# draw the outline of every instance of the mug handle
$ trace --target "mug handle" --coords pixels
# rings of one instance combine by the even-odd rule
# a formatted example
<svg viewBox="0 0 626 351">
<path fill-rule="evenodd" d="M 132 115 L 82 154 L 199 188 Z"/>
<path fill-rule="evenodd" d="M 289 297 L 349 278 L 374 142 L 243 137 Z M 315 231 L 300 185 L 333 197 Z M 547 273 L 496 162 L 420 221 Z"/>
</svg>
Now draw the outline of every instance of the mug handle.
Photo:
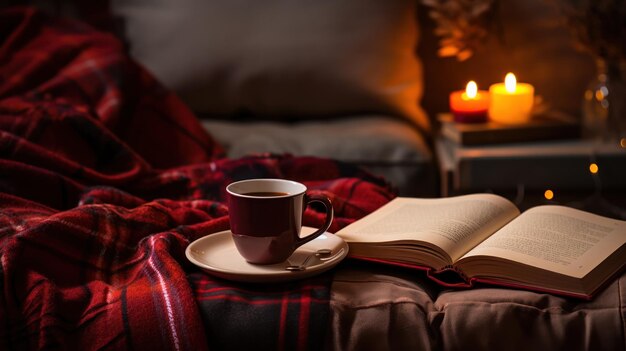
<svg viewBox="0 0 626 351">
<path fill-rule="evenodd" d="M 326 212 L 326 219 L 324 225 L 319 229 L 313 233 L 303 238 L 298 238 L 296 241 L 296 248 L 316 238 L 328 230 L 333 220 L 334 216 L 334 212 L 331 201 L 327 196 L 318 194 L 308 195 L 305 194 L 306 205 L 305 208 L 311 203 L 316 202 L 320 202 L 325 206 Z"/>
</svg>

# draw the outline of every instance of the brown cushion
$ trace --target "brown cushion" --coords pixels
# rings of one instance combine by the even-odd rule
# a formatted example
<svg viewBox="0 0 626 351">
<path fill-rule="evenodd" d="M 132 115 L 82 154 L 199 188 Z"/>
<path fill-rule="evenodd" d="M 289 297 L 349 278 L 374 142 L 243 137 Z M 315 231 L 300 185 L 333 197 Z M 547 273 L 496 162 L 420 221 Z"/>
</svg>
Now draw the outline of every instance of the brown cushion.
<svg viewBox="0 0 626 351">
<path fill-rule="evenodd" d="M 382 265 L 364 264 L 355 260 L 346 260 L 335 270 L 331 293 L 330 349 L 337 350 L 420 350 L 424 349 L 463 350 L 623 350 L 626 345 L 626 272 L 615 279 L 591 301 L 564 298 L 551 295 L 521 290 L 488 287 L 465 290 L 446 290 L 430 281 L 423 272 Z"/>
<path fill-rule="evenodd" d="M 356 112 L 389 114 L 407 117 L 424 129 L 429 124 L 419 105 L 422 88 L 421 65 L 415 54 L 418 40 L 416 0 L 381 1 L 377 0 L 277 0 L 255 1 L 251 0 L 219 1 L 163 0 L 155 3 L 138 0 L 114 0 L 112 4 L 114 14 L 122 18 L 132 54 L 171 88 L 178 92 L 196 111 L 210 114 L 229 115 L 242 113 L 287 119 L 351 114 Z"/>
</svg>

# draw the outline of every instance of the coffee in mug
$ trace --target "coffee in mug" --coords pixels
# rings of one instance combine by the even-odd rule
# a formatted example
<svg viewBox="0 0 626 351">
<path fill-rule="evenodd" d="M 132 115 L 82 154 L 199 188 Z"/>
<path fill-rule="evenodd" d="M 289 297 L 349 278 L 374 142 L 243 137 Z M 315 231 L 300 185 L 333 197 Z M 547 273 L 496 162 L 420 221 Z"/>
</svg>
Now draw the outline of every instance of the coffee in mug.
<svg viewBox="0 0 626 351">
<path fill-rule="evenodd" d="M 248 263 L 259 264 L 271 264 L 283 262 L 300 246 L 314 239 L 328 230 L 333 220 L 333 210 L 332 205 L 328 197 L 316 194 L 310 195 L 306 194 L 307 187 L 302 184 L 294 181 L 279 179 L 250 179 L 232 183 L 227 186 L 227 192 L 231 230 L 234 242 L 239 252 Z M 326 219 L 323 227 L 303 238 L 300 237 L 302 218 L 307 205 L 313 202 L 318 202 L 324 205 L 326 212 Z"/>
</svg>

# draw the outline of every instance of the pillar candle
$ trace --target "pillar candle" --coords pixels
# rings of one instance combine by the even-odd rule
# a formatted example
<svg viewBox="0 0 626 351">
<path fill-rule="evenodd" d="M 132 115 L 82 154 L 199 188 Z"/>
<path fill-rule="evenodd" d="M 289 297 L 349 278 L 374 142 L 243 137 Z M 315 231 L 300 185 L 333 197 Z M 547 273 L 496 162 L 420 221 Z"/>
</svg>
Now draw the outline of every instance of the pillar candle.
<svg viewBox="0 0 626 351">
<path fill-rule="evenodd" d="M 491 120 L 502 123 L 511 124 L 518 124 L 526 122 L 530 119 L 532 109 L 534 101 L 534 88 L 531 84 L 523 83 L 517 83 L 514 73 L 508 73 L 505 78 L 505 82 L 491 85 L 489 90 L 490 94 L 490 103 L 488 113 Z"/>
<path fill-rule="evenodd" d="M 489 92 L 478 90 L 477 84 L 473 81 L 470 81 L 467 85 L 465 91 L 456 91 L 450 94 L 449 100 L 450 108 L 456 122 L 465 123 L 485 122 L 487 118 L 487 112 L 489 104 Z"/>
</svg>

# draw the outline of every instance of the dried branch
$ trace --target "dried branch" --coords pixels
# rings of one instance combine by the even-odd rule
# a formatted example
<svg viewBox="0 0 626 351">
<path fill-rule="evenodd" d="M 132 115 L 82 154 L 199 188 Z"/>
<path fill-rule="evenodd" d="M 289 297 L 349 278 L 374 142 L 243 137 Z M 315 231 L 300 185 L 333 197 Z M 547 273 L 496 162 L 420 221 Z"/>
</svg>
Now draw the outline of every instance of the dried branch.
<svg viewBox="0 0 626 351">
<path fill-rule="evenodd" d="M 576 40 L 575 43 L 578 48 L 589 52 L 597 57 L 616 62 L 626 60 L 626 1 L 622 0 L 550 0 L 560 11 L 566 24 L 572 32 Z"/>
<path fill-rule="evenodd" d="M 494 6 L 495 0 L 422 0 L 422 4 L 430 8 L 429 15 L 436 23 L 435 34 L 440 37 L 438 54 L 442 57 L 456 57 L 459 61 L 463 61 L 472 56 L 474 52 L 482 46 L 488 37 L 493 18 L 492 14 Z"/>
</svg>

